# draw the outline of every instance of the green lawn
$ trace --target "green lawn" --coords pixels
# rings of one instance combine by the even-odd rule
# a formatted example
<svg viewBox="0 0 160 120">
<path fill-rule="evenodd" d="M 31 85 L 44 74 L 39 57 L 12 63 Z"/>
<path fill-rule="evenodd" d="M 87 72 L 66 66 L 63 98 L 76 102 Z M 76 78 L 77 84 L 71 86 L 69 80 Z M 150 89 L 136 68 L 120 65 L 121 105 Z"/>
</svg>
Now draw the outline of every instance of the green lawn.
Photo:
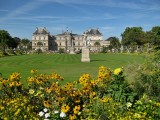
<svg viewBox="0 0 160 120">
<path fill-rule="evenodd" d="M 130 64 L 134 62 L 142 63 L 144 61 L 144 57 L 142 56 L 135 55 L 119 54 L 91 54 L 90 56 L 91 62 L 87 63 L 85 63 L 81 62 L 81 54 L 72 55 L 66 54 L 32 54 L 28 55 L 16 56 L 0 57 L 0 73 L 2 73 L 3 77 L 7 78 L 11 73 L 16 72 L 20 72 L 22 77 L 23 82 L 27 77 L 31 75 L 30 72 L 31 69 L 36 69 L 41 73 L 49 74 L 53 72 L 55 72 L 59 74 L 66 79 L 64 80 L 67 81 L 71 81 L 79 79 L 80 76 L 84 73 L 89 73 L 94 79 L 97 75 L 99 67 L 102 65 L 109 68 L 114 69 L 118 67 L 127 66 L 125 65 Z"/>
</svg>

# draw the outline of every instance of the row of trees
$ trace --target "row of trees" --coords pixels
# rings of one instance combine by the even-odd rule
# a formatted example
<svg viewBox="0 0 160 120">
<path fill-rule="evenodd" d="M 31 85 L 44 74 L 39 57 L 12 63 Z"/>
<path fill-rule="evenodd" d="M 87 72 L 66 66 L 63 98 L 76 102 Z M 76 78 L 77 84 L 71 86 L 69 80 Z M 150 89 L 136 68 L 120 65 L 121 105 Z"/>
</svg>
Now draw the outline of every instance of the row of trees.
<svg viewBox="0 0 160 120">
<path fill-rule="evenodd" d="M 149 31 L 143 31 L 142 27 L 127 27 L 123 33 L 121 35 L 122 39 L 120 42 L 119 38 L 115 37 L 111 37 L 106 40 L 110 41 L 110 44 L 109 49 L 118 49 L 122 46 L 125 46 L 129 48 L 133 48 L 139 46 L 146 46 L 147 44 L 147 47 L 155 46 L 160 45 L 160 26 L 154 26 L 156 27 L 151 27 L 153 28 Z"/>
<path fill-rule="evenodd" d="M 31 41 L 27 39 L 21 39 L 17 37 L 13 37 L 12 39 L 11 35 L 7 32 L 9 31 L 1 30 L 0 31 L 0 49 L 3 53 L 4 51 L 5 53 L 6 49 L 16 49 L 16 48 L 21 50 L 24 49 L 31 49 Z"/>
</svg>

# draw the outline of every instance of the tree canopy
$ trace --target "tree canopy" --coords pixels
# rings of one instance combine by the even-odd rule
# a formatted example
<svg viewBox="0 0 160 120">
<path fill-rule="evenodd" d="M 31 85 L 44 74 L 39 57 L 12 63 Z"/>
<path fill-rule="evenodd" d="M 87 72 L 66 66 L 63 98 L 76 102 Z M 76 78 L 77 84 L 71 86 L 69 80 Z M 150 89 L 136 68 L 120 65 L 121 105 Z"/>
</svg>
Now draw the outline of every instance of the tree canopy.
<svg viewBox="0 0 160 120">
<path fill-rule="evenodd" d="M 116 37 L 110 37 L 106 40 L 109 41 L 110 41 L 110 46 L 109 47 L 110 49 L 115 48 L 117 49 L 120 48 L 121 45 L 119 39 Z"/>
<path fill-rule="evenodd" d="M 21 46 L 22 49 L 24 47 L 22 46 L 27 46 L 27 48 L 31 49 L 31 44 L 30 40 L 26 39 L 21 39 L 17 37 L 13 37 L 13 39 L 8 32 L 9 31 L 4 30 L 0 30 L 0 48 L 4 53 L 6 48 L 10 48 L 13 49 L 19 47 L 17 46 Z"/>
<path fill-rule="evenodd" d="M 138 45 L 142 45 L 145 41 L 145 33 L 142 29 L 142 27 L 127 27 L 123 33 L 121 34 L 122 38 L 122 45 L 129 46 Z"/>
<path fill-rule="evenodd" d="M 2 30 L 0 30 L 0 45 L 2 50 L 4 51 L 8 45 L 7 44 L 11 38 L 10 33 L 9 35 L 8 31 Z"/>
<path fill-rule="evenodd" d="M 156 26 L 152 28 L 151 33 L 152 31 L 152 36 L 151 40 L 150 40 L 153 45 L 159 45 L 160 43 L 160 26 Z"/>
</svg>

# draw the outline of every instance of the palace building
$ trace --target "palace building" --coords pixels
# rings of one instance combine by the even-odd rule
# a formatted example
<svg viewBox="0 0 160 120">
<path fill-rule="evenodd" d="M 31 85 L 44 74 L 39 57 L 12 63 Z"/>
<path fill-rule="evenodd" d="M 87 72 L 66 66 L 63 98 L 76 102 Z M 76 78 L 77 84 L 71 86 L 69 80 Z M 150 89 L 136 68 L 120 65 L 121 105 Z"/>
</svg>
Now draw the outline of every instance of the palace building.
<svg viewBox="0 0 160 120">
<path fill-rule="evenodd" d="M 86 39 L 90 41 L 90 43 L 88 47 L 90 48 L 90 51 L 95 51 L 99 50 L 103 47 L 105 46 L 106 47 L 110 45 L 110 43 L 109 41 L 105 41 L 103 40 L 103 36 L 101 32 L 97 29 L 89 29 L 86 31 L 81 35 L 77 34 L 73 34 L 71 31 L 70 33 L 67 29 L 66 31 L 56 35 L 51 35 L 45 27 L 43 28 L 36 28 L 36 31 L 33 33 L 32 38 L 32 50 L 42 49 L 40 50 L 45 51 L 58 51 L 59 49 L 63 49 L 67 52 L 68 50 L 69 52 L 72 46 L 76 52 L 77 51 L 81 50 L 84 45 L 84 39 Z"/>
</svg>

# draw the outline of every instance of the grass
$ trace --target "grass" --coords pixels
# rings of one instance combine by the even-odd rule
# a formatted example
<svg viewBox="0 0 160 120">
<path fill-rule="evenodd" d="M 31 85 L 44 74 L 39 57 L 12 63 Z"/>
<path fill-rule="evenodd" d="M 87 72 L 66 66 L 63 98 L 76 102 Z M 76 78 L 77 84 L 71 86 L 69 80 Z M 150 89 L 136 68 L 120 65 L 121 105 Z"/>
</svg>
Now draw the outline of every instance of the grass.
<svg viewBox="0 0 160 120">
<path fill-rule="evenodd" d="M 140 63 L 144 62 L 144 57 L 139 55 L 116 54 L 91 54 L 90 56 L 91 62 L 87 63 L 81 62 L 81 54 L 72 55 L 66 54 L 32 54 L 28 55 L 16 56 L 5 57 L 1 57 L 0 60 L 0 74 L 1 72 L 4 78 L 8 78 L 11 73 L 16 72 L 20 72 L 22 77 L 22 79 L 25 83 L 26 78 L 30 76 L 31 76 L 30 71 L 32 69 L 37 69 L 38 73 L 42 73 L 49 74 L 53 72 L 55 72 L 59 74 L 63 77 L 64 77 L 67 82 L 79 79 L 80 76 L 85 73 L 89 73 L 94 78 L 96 78 L 98 71 L 99 67 L 102 65 L 109 68 L 114 69 L 118 67 L 120 67 L 125 66 L 134 62 L 136 62 Z"/>
</svg>

